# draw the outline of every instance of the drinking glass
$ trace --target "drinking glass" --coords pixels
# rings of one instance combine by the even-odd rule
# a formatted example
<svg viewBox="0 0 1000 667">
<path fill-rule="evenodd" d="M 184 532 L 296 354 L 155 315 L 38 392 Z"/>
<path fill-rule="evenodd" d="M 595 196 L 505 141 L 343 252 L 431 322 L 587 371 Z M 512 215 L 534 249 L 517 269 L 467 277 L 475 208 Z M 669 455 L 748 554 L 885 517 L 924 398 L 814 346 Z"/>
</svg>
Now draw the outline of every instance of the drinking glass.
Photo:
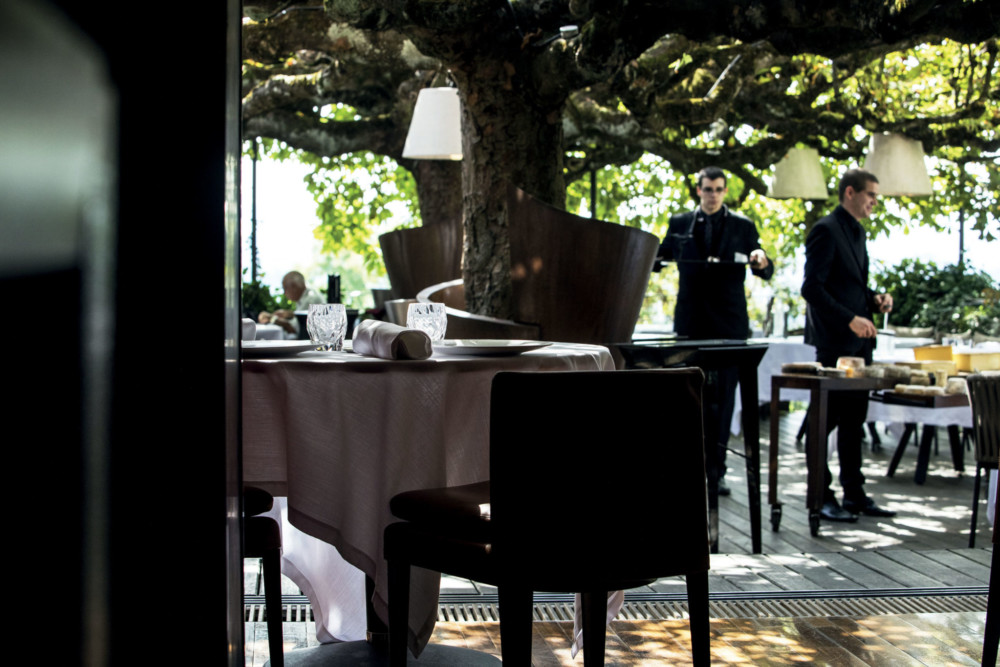
<svg viewBox="0 0 1000 667">
<path fill-rule="evenodd" d="M 417 329 L 426 332 L 432 341 L 438 341 L 444 338 L 447 325 L 447 318 L 445 305 L 440 303 L 411 303 L 408 308 L 407 319 L 406 323 L 408 328 Z"/>
<path fill-rule="evenodd" d="M 307 329 L 311 342 L 321 349 L 338 351 L 342 349 L 347 323 L 346 310 L 344 304 L 311 304 L 309 308 L 309 313 L 307 319 Z"/>
</svg>

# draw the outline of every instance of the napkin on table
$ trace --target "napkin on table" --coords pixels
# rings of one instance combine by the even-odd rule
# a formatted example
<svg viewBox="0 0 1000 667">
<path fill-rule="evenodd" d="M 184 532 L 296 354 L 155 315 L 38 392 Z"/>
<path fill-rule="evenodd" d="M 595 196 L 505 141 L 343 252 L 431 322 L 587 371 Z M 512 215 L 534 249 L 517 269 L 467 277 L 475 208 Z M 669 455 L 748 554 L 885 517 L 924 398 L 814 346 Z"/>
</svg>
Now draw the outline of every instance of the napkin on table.
<svg viewBox="0 0 1000 667">
<path fill-rule="evenodd" d="M 391 323 L 374 320 L 364 320 L 357 326 L 353 339 L 353 349 L 355 353 L 387 359 L 400 360 L 421 360 L 429 358 L 433 352 L 429 336 L 424 332 L 414 329 L 408 329 Z"/>
<path fill-rule="evenodd" d="M 256 324 L 252 319 L 246 318 L 242 318 L 241 323 L 241 339 L 244 340 L 251 341 L 255 340 L 256 330 Z"/>
</svg>

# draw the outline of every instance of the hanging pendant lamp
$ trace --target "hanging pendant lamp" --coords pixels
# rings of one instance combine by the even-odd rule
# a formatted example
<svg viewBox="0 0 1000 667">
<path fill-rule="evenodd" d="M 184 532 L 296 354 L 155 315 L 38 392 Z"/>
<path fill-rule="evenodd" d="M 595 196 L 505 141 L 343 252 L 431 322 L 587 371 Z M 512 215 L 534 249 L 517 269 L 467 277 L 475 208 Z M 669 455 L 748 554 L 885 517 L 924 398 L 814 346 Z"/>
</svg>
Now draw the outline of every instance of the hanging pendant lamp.
<svg viewBox="0 0 1000 667">
<path fill-rule="evenodd" d="M 921 142 L 911 139 L 899 134 L 886 133 L 872 135 L 868 153 L 863 167 L 879 179 L 879 194 L 885 196 L 928 196 L 932 194 L 932 187 L 926 166 Z"/>
<path fill-rule="evenodd" d="M 461 122 L 460 103 L 457 89 L 450 87 L 424 88 L 419 92 L 402 154 L 403 158 L 435 160 L 462 160 Z"/>
<path fill-rule="evenodd" d="M 775 174 L 768 189 L 767 196 L 774 198 L 828 199 L 828 193 L 817 150 L 812 148 L 793 148 L 775 165 Z"/>
</svg>

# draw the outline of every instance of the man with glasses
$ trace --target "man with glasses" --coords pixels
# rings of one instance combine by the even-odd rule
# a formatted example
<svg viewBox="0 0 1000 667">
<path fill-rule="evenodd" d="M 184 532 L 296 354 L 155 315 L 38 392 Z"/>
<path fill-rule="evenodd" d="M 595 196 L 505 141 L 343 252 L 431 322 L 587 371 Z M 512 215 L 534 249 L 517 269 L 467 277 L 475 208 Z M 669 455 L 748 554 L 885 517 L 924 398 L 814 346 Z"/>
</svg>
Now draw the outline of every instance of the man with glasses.
<svg viewBox="0 0 1000 667">
<path fill-rule="evenodd" d="M 773 275 L 774 267 L 761 247 L 754 222 L 731 211 L 723 204 L 727 191 L 726 174 L 719 167 L 706 167 L 697 174 L 697 193 L 701 204 L 692 212 L 671 216 L 667 235 L 660 247 L 658 260 L 678 262 L 679 286 L 674 317 L 674 332 L 690 339 L 747 339 L 750 333 L 744 284 L 747 265 L 753 274 L 767 280 Z M 717 485 L 719 495 L 731 495 L 724 478 L 726 454 L 739 371 L 734 367 L 707 373 L 704 391 L 706 463 L 710 490 Z M 717 445 L 714 449 L 707 445 L 713 442 Z"/>
<path fill-rule="evenodd" d="M 893 300 L 889 294 L 876 294 L 868 288 L 868 260 L 865 231 L 859 221 L 870 217 L 878 198 L 878 180 L 874 174 L 860 169 L 851 169 L 844 173 L 838 188 L 840 204 L 833 212 L 816 223 L 807 236 L 805 274 L 801 292 L 807 303 L 807 318 L 805 342 L 817 346 L 817 360 L 824 366 L 833 367 L 841 356 L 863 357 L 867 365 L 871 363 L 876 333 L 872 312 L 886 313 L 892 310 Z M 840 481 L 844 491 L 843 507 L 838 503 L 831 489 L 832 477 L 828 467 L 825 472 L 825 496 L 820 518 L 831 521 L 856 521 L 859 514 L 878 517 L 893 517 L 895 512 L 881 508 L 865 494 L 861 447 L 862 429 L 867 411 L 867 392 L 859 391 L 831 392 L 828 409 L 828 428 L 838 427 L 838 452 L 840 463 Z"/>
</svg>

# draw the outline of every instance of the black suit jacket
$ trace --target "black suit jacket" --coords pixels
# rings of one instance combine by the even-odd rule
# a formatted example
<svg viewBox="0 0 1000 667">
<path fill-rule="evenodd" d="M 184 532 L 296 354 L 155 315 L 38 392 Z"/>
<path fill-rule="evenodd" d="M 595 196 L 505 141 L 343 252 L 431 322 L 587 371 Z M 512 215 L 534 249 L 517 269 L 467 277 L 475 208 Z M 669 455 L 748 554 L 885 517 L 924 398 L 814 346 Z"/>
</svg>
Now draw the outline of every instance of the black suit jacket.
<svg viewBox="0 0 1000 667">
<path fill-rule="evenodd" d="M 671 216 L 667 235 L 661 246 L 659 255 L 665 260 L 678 260 L 679 286 L 674 318 L 675 332 L 696 339 L 728 338 L 733 339 L 746 339 L 750 334 L 744 285 L 747 264 L 689 263 L 683 260 L 706 260 L 704 249 L 692 236 L 698 217 L 705 215 L 700 207 L 693 212 Z M 736 253 L 741 253 L 748 258 L 751 252 L 760 247 L 758 233 L 752 221 L 723 207 L 722 233 L 717 256 L 725 262 L 732 262 Z M 753 274 L 769 280 L 774 271 L 773 261 L 763 270 L 752 269 Z"/>
<path fill-rule="evenodd" d="M 875 308 L 874 292 L 868 288 L 869 261 L 865 243 L 865 233 L 859 222 L 839 205 L 832 213 L 817 222 L 807 237 L 805 274 L 801 292 L 807 303 L 807 318 L 805 342 L 817 346 L 817 358 L 827 363 L 839 356 L 860 356 L 871 362 L 874 339 L 863 339 L 856 336 L 848 325 L 856 315 L 870 319 Z"/>
</svg>

